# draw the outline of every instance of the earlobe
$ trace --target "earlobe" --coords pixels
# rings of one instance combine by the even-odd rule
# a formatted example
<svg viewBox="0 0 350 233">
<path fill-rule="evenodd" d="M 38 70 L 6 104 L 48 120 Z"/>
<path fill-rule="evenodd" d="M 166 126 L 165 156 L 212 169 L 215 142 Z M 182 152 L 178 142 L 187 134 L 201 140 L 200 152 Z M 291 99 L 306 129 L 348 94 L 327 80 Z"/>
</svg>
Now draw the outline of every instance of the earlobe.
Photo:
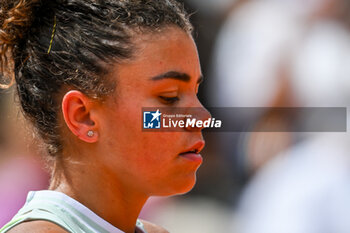
<svg viewBox="0 0 350 233">
<path fill-rule="evenodd" d="M 75 90 L 67 92 L 63 98 L 62 103 L 62 111 L 64 118 L 65 122 L 67 126 L 73 134 L 83 141 L 90 143 L 97 142 L 98 138 L 97 127 L 96 120 L 94 119 L 93 112 L 94 103 L 89 98 L 79 91 Z"/>
<path fill-rule="evenodd" d="M 86 142 L 90 143 L 94 143 L 98 141 L 98 135 L 97 131 L 92 130 L 88 128 L 82 127 L 81 129 L 80 127 L 80 132 L 77 134 L 75 135 L 80 139 Z"/>
</svg>

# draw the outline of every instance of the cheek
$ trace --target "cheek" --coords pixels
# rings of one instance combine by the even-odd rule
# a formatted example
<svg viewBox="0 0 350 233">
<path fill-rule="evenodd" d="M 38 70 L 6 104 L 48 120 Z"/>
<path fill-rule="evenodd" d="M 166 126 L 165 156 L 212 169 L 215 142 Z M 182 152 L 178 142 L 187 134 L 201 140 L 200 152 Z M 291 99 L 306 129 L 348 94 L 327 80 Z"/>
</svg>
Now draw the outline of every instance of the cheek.
<svg viewBox="0 0 350 233">
<path fill-rule="evenodd" d="M 192 187 L 195 181 L 195 172 L 198 167 L 195 165 L 189 164 L 178 158 L 178 154 L 184 150 L 184 145 L 187 145 L 185 139 L 189 135 L 181 132 L 146 132 L 142 131 L 142 109 L 136 101 L 132 105 L 125 102 L 115 107 L 113 111 L 110 110 L 104 123 L 103 127 L 106 132 L 101 139 L 101 145 L 104 149 L 104 163 L 107 168 L 112 171 L 116 178 L 129 182 L 132 180 L 135 187 L 140 188 L 148 193 L 164 195 L 186 192 Z"/>
<path fill-rule="evenodd" d="M 109 168 L 113 170 L 117 177 L 127 181 L 132 180 L 134 188 L 140 189 L 149 194 L 154 195 L 170 195 L 178 193 L 184 193 L 190 190 L 193 186 L 195 182 L 195 172 L 198 167 L 179 159 L 178 154 L 184 149 L 183 144 L 184 135 L 178 132 L 171 132 L 167 133 L 163 132 L 144 132 L 139 128 L 142 126 L 132 126 L 136 123 L 131 121 L 133 123 L 124 123 L 118 130 L 118 127 L 112 130 L 114 139 L 110 141 L 110 150 L 114 151 L 107 159 Z"/>
<path fill-rule="evenodd" d="M 106 140 L 108 141 L 108 147 L 113 147 L 114 151 L 123 154 L 127 154 L 134 159 L 141 160 L 143 159 L 148 160 L 153 159 L 157 161 L 160 153 L 172 152 L 175 149 L 179 150 L 176 145 L 179 141 L 181 135 L 178 133 L 145 132 L 142 130 L 143 124 L 142 119 L 143 117 L 142 106 L 152 106 L 147 102 L 152 102 L 152 99 L 148 99 L 140 94 L 138 96 L 132 96 L 130 92 L 127 99 L 124 93 L 122 93 L 117 100 L 115 106 L 111 107 L 108 113 L 106 113 L 108 119 L 104 120 L 104 129 L 108 132 Z"/>
<path fill-rule="evenodd" d="M 142 169 L 146 169 L 147 166 L 151 168 L 157 166 L 166 164 L 169 160 L 173 160 L 181 150 L 181 133 L 147 132 L 142 131 L 142 108 L 134 106 L 133 108 L 127 108 L 127 106 L 119 107 L 117 111 L 111 112 L 109 115 L 109 120 L 105 123 L 104 128 L 106 128 L 108 133 L 105 135 L 104 139 L 107 143 L 105 144 L 109 151 L 115 154 L 122 156 L 125 161 L 123 163 L 130 163 Z"/>
<path fill-rule="evenodd" d="M 137 140 L 133 144 L 134 146 L 132 150 L 135 152 L 136 160 L 138 161 L 138 165 L 145 168 L 154 169 L 161 166 L 165 166 L 169 163 L 172 163 L 176 158 L 178 153 L 180 153 L 181 148 L 179 144 L 181 139 L 175 134 L 167 133 L 145 132 L 141 132 L 136 136 Z"/>
</svg>

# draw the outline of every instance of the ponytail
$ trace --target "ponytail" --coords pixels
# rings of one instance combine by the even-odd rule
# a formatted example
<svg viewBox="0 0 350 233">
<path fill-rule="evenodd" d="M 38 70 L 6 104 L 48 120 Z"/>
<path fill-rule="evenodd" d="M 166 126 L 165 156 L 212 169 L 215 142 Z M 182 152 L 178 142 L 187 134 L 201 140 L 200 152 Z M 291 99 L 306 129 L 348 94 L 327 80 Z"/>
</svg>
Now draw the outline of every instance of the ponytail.
<svg viewBox="0 0 350 233">
<path fill-rule="evenodd" d="M 40 0 L 22 0 L 16 1 L 6 0 L 2 0 L 0 4 L 0 26 L 1 24 L 0 33 L 0 74 L 2 77 L 2 79 L 9 79 L 9 81 L 5 84 L 0 83 L 0 88 L 7 88 L 11 86 L 14 82 L 14 76 L 13 72 L 14 70 L 13 53 L 20 45 L 26 37 L 28 31 L 33 22 L 35 9 L 40 6 Z"/>
</svg>

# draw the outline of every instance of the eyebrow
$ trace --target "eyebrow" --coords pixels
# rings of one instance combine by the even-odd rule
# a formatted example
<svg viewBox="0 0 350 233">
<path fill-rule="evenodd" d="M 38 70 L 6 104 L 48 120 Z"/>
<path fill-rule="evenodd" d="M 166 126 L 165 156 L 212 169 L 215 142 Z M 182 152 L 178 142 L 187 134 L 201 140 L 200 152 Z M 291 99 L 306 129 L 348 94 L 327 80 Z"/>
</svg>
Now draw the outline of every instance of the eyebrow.
<svg viewBox="0 0 350 233">
<path fill-rule="evenodd" d="M 173 79 L 186 82 L 190 82 L 191 78 L 188 74 L 175 71 L 168 71 L 168 72 L 152 77 L 151 80 L 155 81 L 167 79 Z M 202 75 L 198 78 L 197 82 L 198 84 L 202 82 L 203 81 L 203 77 Z"/>
</svg>

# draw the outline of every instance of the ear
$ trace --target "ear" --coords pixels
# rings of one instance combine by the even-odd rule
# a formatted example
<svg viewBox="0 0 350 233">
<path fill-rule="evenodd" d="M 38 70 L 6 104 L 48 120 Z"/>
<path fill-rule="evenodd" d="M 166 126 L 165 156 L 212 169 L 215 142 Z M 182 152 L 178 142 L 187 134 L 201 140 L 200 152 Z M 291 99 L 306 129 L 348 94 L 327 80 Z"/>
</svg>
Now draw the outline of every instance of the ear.
<svg viewBox="0 0 350 233">
<path fill-rule="evenodd" d="M 62 103 L 62 110 L 65 122 L 68 127 L 72 133 L 82 140 L 89 143 L 93 143 L 98 141 L 98 132 L 97 123 L 94 114 L 94 102 L 81 92 L 76 90 L 73 90 L 66 93 L 63 98 Z"/>
</svg>

